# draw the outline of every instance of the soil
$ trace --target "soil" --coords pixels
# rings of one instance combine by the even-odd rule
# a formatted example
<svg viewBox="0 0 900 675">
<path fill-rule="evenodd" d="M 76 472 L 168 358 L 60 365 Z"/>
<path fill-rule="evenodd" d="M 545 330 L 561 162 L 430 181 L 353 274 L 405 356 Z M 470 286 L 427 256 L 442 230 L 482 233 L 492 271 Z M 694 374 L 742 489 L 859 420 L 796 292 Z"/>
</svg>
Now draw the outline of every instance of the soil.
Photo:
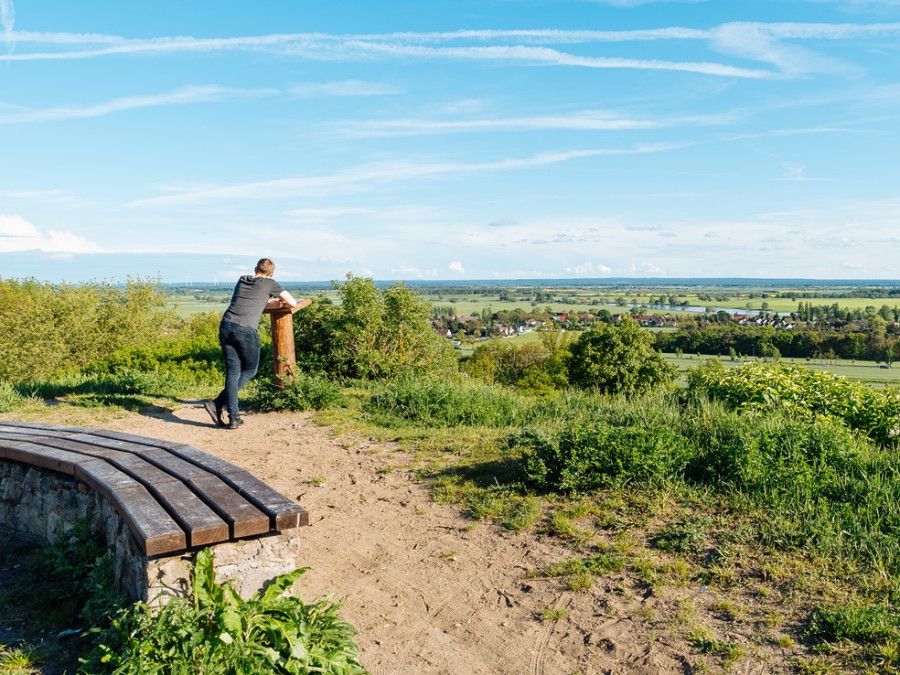
<svg viewBox="0 0 900 675">
<path fill-rule="evenodd" d="M 736 623 L 725 637 L 743 648 L 744 657 L 724 667 L 715 655 L 697 653 L 671 618 L 685 599 L 701 607 L 713 601 L 705 587 L 689 585 L 670 595 L 633 584 L 621 574 L 600 578 L 586 591 L 568 591 L 559 579 L 529 578 L 528 573 L 576 555 L 556 539 L 529 532 L 515 533 L 467 518 L 458 507 L 432 502 L 426 486 L 406 469 L 412 458 L 392 444 L 365 438 L 336 437 L 331 429 L 317 425 L 309 413 L 245 414 L 245 424 L 236 430 L 215 428 L 198 402 L 188 402 L 171 412 L 160 408 L 151 414 L 124 413 L 101 421 L 106 428 L 187 443 L 243 467 L 310 511 L 310 526 L 303 529 L 303 565 L 310 568 L 300 581 L 300 592 L 307 600 L 322 594 L 345 599 L 341 616 L 358 628 L 362 663 L 374 675 L 451 674 L 455 675 L 598 674 L 661 675 L 700 672 L 760 673 L 791 672 L 786 663 L 791 651 L 753 638 L 754 627 Z M 99 427 L 95 419 L 54 422 Z M 546 618 L 547 610 L 557 610 L 558 619 Z"/>
</svg>

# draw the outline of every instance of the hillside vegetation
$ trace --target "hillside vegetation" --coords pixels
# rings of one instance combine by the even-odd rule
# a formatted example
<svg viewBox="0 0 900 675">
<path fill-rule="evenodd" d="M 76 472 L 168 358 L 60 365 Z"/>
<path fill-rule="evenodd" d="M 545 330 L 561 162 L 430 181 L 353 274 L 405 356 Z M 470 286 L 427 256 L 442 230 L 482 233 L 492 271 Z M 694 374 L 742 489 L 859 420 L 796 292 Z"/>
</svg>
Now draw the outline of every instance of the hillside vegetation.
<svg viewBox="0 0 900 675">
<path fill-rule="evenodd" d="M 795 646 L 795 672 L 900 672 L 900 459 L 895 441 L 900 433 L 900 394 L 774 361 L 725 369 L 715 361 L 691 372 L 685 389 L 675 386 L 675 370 L 656 352 L 653 337 L 628 318 L 617 324 L 599 323 L 580 333 L 545 331 L 540 340 L 520 345 L 488 340 L 460 363 L 448 341 L 434 333 L 428 304 L 401 283 L 379 290 L 370 280 L 351 276 L 336 286 L 339 303 L 322 296 L 294 317 L 299 373 L 285 389 L 278 389 L 264 373 L 247 389 L 248 403 L 260 409 L 318 409 L 320 421 L 403 442 L 417 457 L 412 469 L 431 484 L 435 499 L 456 503 L 475 520 L 489 520 L 511 530 L 557 537 L 571 544 L 572 560 L 531 574 L 563 578 L 573 591 L 589 587 L 598 575 L 623 569 L 651 590 L 691 583 L 717 589 L 730 601 L 719 609 L 734 630 L 743 630 L 759 641 Z M 0 410 L 41 406 L 48 397 L 80 405 L 171 406 L 184 397 L 206 397 L 222 384 L 214 314 L 177 320 L 163 305 L 153 285 L 54 287 L 27 282 L 1 282 L 0 322 L 20 330 L 30 321 L 21 315 L 41 311 L 45 330 L 21 333 L 36 338 L 0 341 L 4 368 Z M 696 616 L 675 626 L 662 626 L 693 645 L 700 662 L 725 671 L 740 659 L 753 659 Z"/>
</svg>

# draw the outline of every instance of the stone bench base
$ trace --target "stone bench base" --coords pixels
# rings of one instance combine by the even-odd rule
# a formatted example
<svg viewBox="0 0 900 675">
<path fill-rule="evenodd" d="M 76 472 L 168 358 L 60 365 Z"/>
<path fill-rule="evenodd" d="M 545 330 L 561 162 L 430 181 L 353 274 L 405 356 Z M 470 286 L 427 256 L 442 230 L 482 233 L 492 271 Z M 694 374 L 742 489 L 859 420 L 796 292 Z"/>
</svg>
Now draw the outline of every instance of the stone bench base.
<svg viewBox="0 0 900 675">
<path fill-rule="evenodd" d="M 143 601 L 152 607 L 163 605 L 168 597 L 186 597 L 190 590 L 190 573 L 194 556 L 190 551 L 174 555 L 146 556 L 137 544 L 128 526 L 107 500 L 78 481 L 59 473 L 15 462 L 0 461 L 0 526 L 13 530 L 39 544 L 56 541 L 76 519 L 88 519 L 95 523 L 111 552 L 116 580 L 131 599 Z M 300 566 L 300 530 L 295 529 L 276 534 L 215 544 L 209 547 L 215 557 L 216 578 L 220 583 L 231 580 L 236 591 L 245 599 L 261 589 L 274 577 L 291 572 Z"/>
<path fill-rule="evenodd" d="M 54 543 L 76 520 L 90 520 L 112 552 L 115 579 L 130 597 L 156 606 L 172 595 L 188 595 L 193 554 L 203 547 L 213 552 L 219 582 L 231 580 L 236 591 L 246 598 L 262 588 L 268 580 L 298 568 L 299 528 L 309 523 L 307 511 L 242 469 L 191 446 L 99 429 L 53 426 L 0 420 L 0 525 L 43 543 Z"/>
</svg>

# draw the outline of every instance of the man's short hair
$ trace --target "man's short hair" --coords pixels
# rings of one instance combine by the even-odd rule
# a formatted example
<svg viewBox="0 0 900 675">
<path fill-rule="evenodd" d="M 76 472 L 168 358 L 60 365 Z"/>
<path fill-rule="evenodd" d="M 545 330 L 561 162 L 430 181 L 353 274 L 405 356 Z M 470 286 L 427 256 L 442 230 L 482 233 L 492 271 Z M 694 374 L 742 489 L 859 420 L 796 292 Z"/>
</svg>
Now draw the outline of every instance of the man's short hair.
<svg viewBox="0 0 900 675">
<path fill-rule="evenodd" d="M 273 276 L 275 269 L 275 265 L 273 261 L 267 258 L 261 258 L 257 263 L 255 269 L 255 273 L 262 275 L 269 276 Z"/>
</svg>

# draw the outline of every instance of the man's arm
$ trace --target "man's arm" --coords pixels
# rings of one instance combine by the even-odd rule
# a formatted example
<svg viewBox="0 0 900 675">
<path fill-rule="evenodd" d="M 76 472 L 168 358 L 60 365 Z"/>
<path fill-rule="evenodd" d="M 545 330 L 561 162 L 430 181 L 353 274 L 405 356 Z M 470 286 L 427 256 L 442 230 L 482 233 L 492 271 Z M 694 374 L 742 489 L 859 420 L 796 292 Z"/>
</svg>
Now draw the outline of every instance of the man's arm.
<svg viewBox="0 0 900 675">
<path fill-rule="evenodd" d="M 279 295 L 278 299 L 283 307 L 286 306 L 291 308 L 296 307 L 298 303 L 295 298 L 291 295 L 289 291 L 283 290 Z"/>
<path fill-rule="evenodd" d="M 276 298 L 270 298 L 266 304 L 265 309 L 293 308 L 300 309 L 311 304 L 311 299 L 307 298 L 297 301 L 289 292 L 285 290 Z"/>
</svg>

